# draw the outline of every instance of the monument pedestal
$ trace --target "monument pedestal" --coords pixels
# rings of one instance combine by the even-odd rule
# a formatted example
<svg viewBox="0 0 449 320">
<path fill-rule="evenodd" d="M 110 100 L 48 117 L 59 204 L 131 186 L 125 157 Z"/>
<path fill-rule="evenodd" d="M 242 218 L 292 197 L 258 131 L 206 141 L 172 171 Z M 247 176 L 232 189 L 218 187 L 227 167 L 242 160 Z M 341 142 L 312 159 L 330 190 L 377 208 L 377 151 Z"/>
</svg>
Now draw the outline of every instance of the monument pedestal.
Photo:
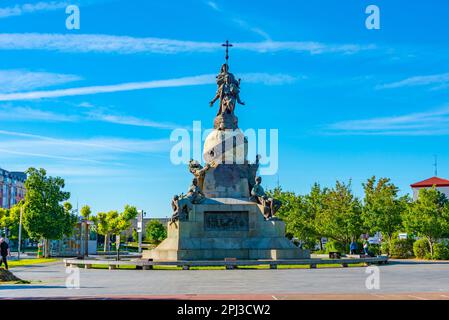
<svg viewBox="0 0 449 320">
<path fill-rule="evenodd" d="M 224 198 L 208 198 L 203 204 L 194 204 L 187 221 L 177 221 L 168 225 L 168 237 L 156 248 L 143 253 L 143 259 L 152 259 L 156 261 L 205 260 L 222 260 L 226 258 L 236 258 L 240 260 L 279 259 L 299 259 L 310 258 L 309 252 L 298 248 L 285 237 L 285 224 L 280 220 L 265 220 L 262 213 L 263 208 L 257 204 L 244 199 Z"/>
</svg>

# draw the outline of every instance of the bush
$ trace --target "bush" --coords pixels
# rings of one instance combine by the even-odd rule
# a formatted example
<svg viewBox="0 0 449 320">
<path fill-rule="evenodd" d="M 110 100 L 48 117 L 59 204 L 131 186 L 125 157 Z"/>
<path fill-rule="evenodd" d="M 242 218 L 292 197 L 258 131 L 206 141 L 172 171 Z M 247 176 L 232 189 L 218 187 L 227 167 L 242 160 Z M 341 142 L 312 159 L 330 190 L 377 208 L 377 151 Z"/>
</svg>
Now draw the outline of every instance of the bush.
<svg viewBox="0 0 449 320">
<path fill-rule="evenodd" d="M 393 238 L 390 243 L 390 249 L 389 247 L 390 255 L 392 258 L 396 258 L 405 259 L 413 257 L 414 253 L 413 248 L 413 244 L 414 240 L 412 239 L 401 239 Z"/>
<path fill-rule="evenodd" d="M 443 243 L 436 243 L 434 246 L 434 254 L 432 258 L 436 260 L 449 260 L 449 246 Z"/>
<path fill-rule="evenodd" d="M 430 249 L 428 241 L 425 239 L 418 239 L 413 245 L 413 251 L 416 258 L 421 259 L 426 259 L 430 257 Z"/>
<path fill-rule="evenodd" d="M 381 253 L 383 254 L 390 255 L 390 242 L 386 239 L 381 242 Z"/>
<path fill-rule="evenodd" d="M 348 251 L 345 247 L 345 245 L 340 243 L 333 240 L 329 240 L 326 244 L 325 247 L 326 253 L 332 252 L 336 252 L 345 253 Z"/>
<path fill-rule="evenodd" d="M 163 224 L 161 223 L 157 220 L 151 220 L 146 226 L 146 237 L 151 243 L 155 243 L 157 244 L 164 240 L 167 236 L 167 231 Z"/>
<path fill-rule="evenodd" d="M 377 244 L 369 244 L 368 249 L 369 253 L 375 255 L 373 256 L 377 256 L 381 254 L 382 253 L 381 249 L 381 245 Z"/>
</svg>

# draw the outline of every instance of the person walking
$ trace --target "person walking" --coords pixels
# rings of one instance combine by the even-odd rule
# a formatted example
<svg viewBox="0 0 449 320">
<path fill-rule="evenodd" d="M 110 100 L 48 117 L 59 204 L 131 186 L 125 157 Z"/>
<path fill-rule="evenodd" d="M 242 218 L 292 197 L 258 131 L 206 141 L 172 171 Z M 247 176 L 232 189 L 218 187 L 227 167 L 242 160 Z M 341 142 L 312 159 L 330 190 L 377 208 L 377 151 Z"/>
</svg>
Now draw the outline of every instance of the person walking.
<svg viewBox="0 0 449 320">
<path fill-rule="evenodd" d="M 353 239 L 350 245 L 350 254 L 357 254 L 357 244 L 355 240 Z"/>
<path fill-rule="evenodd" d="M 368 256 L 369 254 L 368 248 L 369 244 L 368 246 L 368 241 L 365 239 L 363 243 L 363 250 L 365 255 Z"/>
<path fill-rule="evenodd" d="M 4 262 L 5 266 L 5 269 L 8 270 L 7 257 L 8 256 L 10 256 L 10 252 L 8 243 L 6 242 L 4 238 L 0 238 L 0 268 Z"/>
</svg>

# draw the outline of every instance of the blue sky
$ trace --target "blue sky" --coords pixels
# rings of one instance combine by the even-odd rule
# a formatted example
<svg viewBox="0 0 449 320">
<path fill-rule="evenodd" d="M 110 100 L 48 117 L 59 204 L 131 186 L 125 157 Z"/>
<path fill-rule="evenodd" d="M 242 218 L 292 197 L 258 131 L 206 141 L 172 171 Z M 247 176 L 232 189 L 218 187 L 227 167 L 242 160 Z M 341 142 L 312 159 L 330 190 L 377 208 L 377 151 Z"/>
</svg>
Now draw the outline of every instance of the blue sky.
<svg viewBox="0 0 449 320">
<path fill-rule="evenodd" d="M 265 187 L 274 187 L 278 180 L 284 189 L 305 193 L 315 181 L 329 187 L 337 180 L 352 180 L 354 192 L 362 196 L 361 183 L 372 175 L 389 177 L 407 194 L 410 184 L 433 175 L 433 155 L 438 154 L 439 176 L 449 178 L 449 1 L 362 0 L 344 1 L 206 1 L 91 0 L 69 2 L 80 6 L 81 29 L 68 31 L 65 26 L 67 1 L 15 1 L 1 0 L 0 5 L 0 167 L 9 170 L 23 170 L 31 166 L 47 168 L 49 174 L 64 177 L 74 204 L 89 204 L 95 212 L 121 208 L 128 203 L 143 208 L 152 216 L 162 217 L 171 215 L 170 200 L 173 194 L 184 192 L 192 179 L 185 166 L 175 166 L 169 161 L 170 135 L 173 128 L 192 126 L 192 120 L 201 121 L 205 129 L 211 126 L 216 110 L 207 107 L 216 90 L 213 79 L 223 61 L 224 53 L 220 45 L 227 38 L 236 45 L 231 50 L 230 70 L 242 79 L 242 97 L 247 106 L 237 108 L 241 128 L 279 129 L 279 174 L 265 177 Z M 365 9 L 370 3 L 380 7 L 381 30 L 367 30 Z"/>
</svg>

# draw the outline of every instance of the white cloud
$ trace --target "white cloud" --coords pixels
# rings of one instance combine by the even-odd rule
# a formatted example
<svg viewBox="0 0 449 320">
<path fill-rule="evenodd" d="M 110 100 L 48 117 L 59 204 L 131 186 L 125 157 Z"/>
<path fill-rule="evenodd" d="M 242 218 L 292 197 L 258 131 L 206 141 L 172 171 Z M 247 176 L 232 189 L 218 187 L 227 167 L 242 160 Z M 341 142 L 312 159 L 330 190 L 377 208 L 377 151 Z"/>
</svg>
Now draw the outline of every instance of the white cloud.
<svg viewBox="0 0 449 320">
<path fill-rule="evenodd" d="M 221 42 L 205 42 L 189 41 L 155 38 L 139 38 L 124 36 L 97 34 L 51 34 L 29 33 L 4 33 L 0 35 L 0 50 L 44 50 L 79 53 L 95 52 L 106 53 L 132 54 L 137 53 L 148 53 L 169 54 L 199 52 L 210 52 L 222 50 Z M 253 42 L 235 43 L 234 50 L 247 50 L 261 53 L 282 51 L 303 52 L 314 54 L 334 53 L 351 54 L 361 51 L 375 49 L 375 45 L 339 44 L 328 44 L 317 42 L 310 42 L 292 41 L 288 42 L 270 41 L 264 41 L 262 42 Z"/>
<path fill-rule="evenodd" d="M 100 165 L 104 168 L 113 169 L 126 167 L 126 163 L 133 160 L 137 157 L 142 158 L 148 156 L 164 157 L 164 154 L 168 154 L 171 144 L 168 139 L 153 140 L 139 139 L 133 139 L 109 137 L 108 138 L 96 137 L 85 139 L 78 139 L 56 138 L 19 132 L 0 130 L 0 135 L 6 136 L 0 139 L 0 153 L 2 161 L 18 161 L 27 162 L 28 166 L 37 162 L 43 159 L 53 165 L 57 164 L 69 168 L 74 166 L 87 165 Z"/>
<path fill-rule="evenodd" d="M 260 28 L 259 27 L 255 27 L 248 23 L 247 21 L 240 18 L 233 18 L 232 21 L 242 28 L 250 31 L 260 36 L 266 40 L 267 41 L 271 41 L 271 38 L 269 34 Z"/>
<path fill-rule="evenodd" d="M 221 12 L 221 10 L 216 2 L 212 1 L 207 1 L 205 2 L 206 4 L 207 5 L 214 10 L 218 12 Z"/>
<path fill-rule="evenodd" d="M 63 2 L 52 1 L 48 2 L 44 2 L 30 3 L 20 5 L 16 5 L 12 7 L 6 7 L 0 8 L 0 18 L 5 18 L 13 16 L 19 16 L 28 13 L 32 13 L 40 11 L 49 11 L 61 9 L 67 7 L 68 2 Z"/>
<path fill-rule="evenodd" d="M 299 79 L 303 79 L 307 78 L 303 76 L 297 77 L 286 74 L 279 74 L 257 73 L 246 73 L 241 76 L 243 83 L 260 83 L 266 85 L 280 85 L 289 84 L 293 83 Z"/>
<path fill-rule="evenodd" d="M 29 90 L 63 84 L 81 80 L 82 78 L 76 75 L 68 74 L 63 74 L 43 72 L 35 72 L 23 70 L 0 70 L 0 92 L 6 93 L 11 92 L 15 92 L 25 90 Z"/>
<path fill-rule="evenodd" d="M 117 138 L 101 138 L 103 137 L 84 139 L 64 139 L 13 131 L 0 130 L 0 135 L 12 137 L 17 137 L 22 139 L 3 139 L 0 142 L 0 148 L 6 150 L 17 151 L 26 150 L 34 153 L 38 153 L 44 150 L 50 154 L 53 152 L 63 152 L 65 156 L 72 155 L 79 155 L 84 153 L 91 154 L 130 153 L 144 153 L 161 152 L 169 150 L 169 143 L 167 139 L 157 140 L 131 139 Z"/>
<path fill-rule="evenodd" d="M 115 114 L 110 112 L 96 111 L 89 109 L 78 114 L 69 114 L 55 113 L 50 111 L 46 111 L 30 107 L 14 106 L 10 104 L 3 105 L 0 105 L 0 121 L 12 121 L 16 122 L 20 121 L 47 122 L 88 122 L 86 121 L 103 122 L 124 125 L 155 128 L 160 129 L 170 129 L 180 128 L 181 126 L 171 123 L 159 122 L 137 117 L 120 114 Z M 105 108 L 96 108 L 101 110 Z M 93 105 L 91 108 L 95 108 Z"/>
<path fill-rule="evenodd" d="M 132 82 L 113 85 L 95 86 L 63 89 L 40 91 L 36 91 L 0 94 L 0 101 L 7 101 L 28 100 L 46 98 L 51 98 L 71 96 L 88 95 L 103 93 L 111 93 L 116 92 L 137 90 L 172 87 L 193 86 L 211 84 L 215 84 L 215 75 L 209 74 L 204 75 L 164 80 L 157 80 L 145 82 Z M 247 82 L 255 83 L 276 84 L 291 83 L 295 78 L 289 75 L 277 74 L 272 75 L 264 73 L 250 73 L 240 75 L 244 80 L 246 75 L 250 81 Z"/>
<path fill-rule="evenodd" d="M 52 112 L 35 109 L 28 107 L 16 107 L 9 105 L 2 105 L 0 108 L 0 121 L 35 121 L 58 122 L 72 122 L 78 120 L 78 117 L 73 115 L 67 115 L 54 113 Z"/>
<path fill-rule="evenodd" d="M 405 87 L 422 86 L 431 85 L 435 84 L 440 85 L 436 88 L 446 88 L 449 84 L 449 73 L 440 74 L 421 76 L 416 76 L 412 77 L 399 81 L 391 83 L 383 84 L 376 87 L 376 89 L 389 89 Z"/>
<path fill-rule="evenodd" d="M 311 54 L 337 53 L 348 54 L 353 54 L 362 51 L 375 49 L 376 45 L 368 45 L 346 44 L 340 45 L 320 43 L 321 42 L 300 42 L 292 41 L 288 42 L 270 41 L 265 41 L 263 42 L 247 42 L 238 44 L 238 49 L 260 52 L 278 52 L 282 51 L 301 52 L 307 52 Z"/>
<path fill-rule="evenodd" d="M 214 75 L 202 75 L 198 76 L 164 80 L 160 80 L 144 82 L 134 82 L 118 84 L 114 85 L 94 86 L 74 88 L 43 91 L 36 91 L 5 94 L 0 94 L 0 101 L 25 100 L 31 99 L 50 98 L 69 96 L 74 96 L 116 92 L 138 90 L 156 88 L 172 87 L 189 86 L 209 84 L 214 82 Z"/>
<path fill-rule="evenodd" d="M 171 129 L 180 128 L 180 126 L 174 124 L 158 122 L 131 116 L 111 114 L 107 114 L 102 112 L 89 112 L 87 118 L 89 120 L 107 122 L 117 124 L 135 126 L 144 127 L 148 127 L 162 129 Z"/>
<path fill-rule="evenodd" d="M 357 120 L 352 120 L 339 122 L 332 124 L 327 127 L 327 132 L 332 134 L 351 135 L 382 135 L 411 136 L 434 135 L 449 135 L 449 105 L 437 110 L 425 112 L 408 114 L 397 116 Z"/>
</svg>

